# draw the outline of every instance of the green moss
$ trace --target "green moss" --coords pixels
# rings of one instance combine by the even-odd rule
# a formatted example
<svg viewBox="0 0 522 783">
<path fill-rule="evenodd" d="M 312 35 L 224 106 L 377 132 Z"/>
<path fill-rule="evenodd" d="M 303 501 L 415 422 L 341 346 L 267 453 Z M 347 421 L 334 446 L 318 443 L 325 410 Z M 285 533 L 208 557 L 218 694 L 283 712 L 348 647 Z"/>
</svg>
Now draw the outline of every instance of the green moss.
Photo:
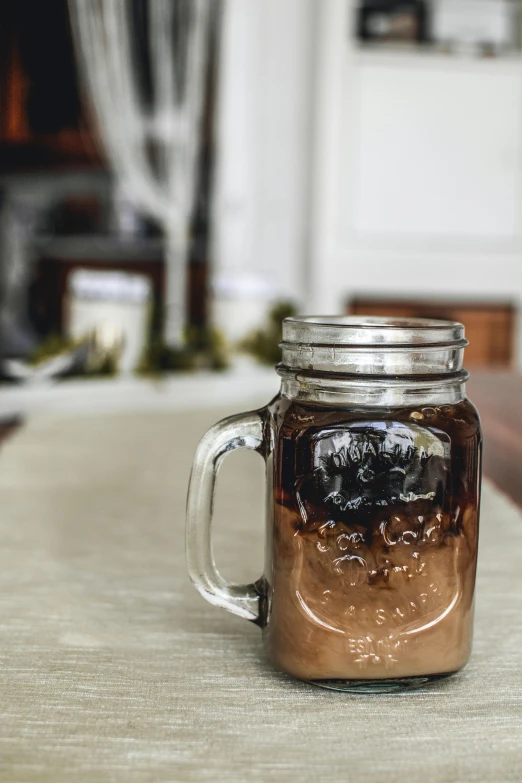
<svg viewBox="0 0 522 783">
<path fill-rule="evenodd" d="M 70 338 L 64 337 L 59 334 L 54 333 L 47 335 L 43 340 L 32 352 L 27 360 L 27 364 L 31 366 L 36 367 L 51 359 L 55 358 L 63 354 L 69 353 L 76 349 L 81 343 L 81 341 L 76 341 Z"/>
<path fill-rule="evenodd" d="M 282 323 L 285 318 L 294 316 L 298 313 L 294 304 L 288 301 L 275 304 L 269 313 L 267 324 L 263 329 L 256 330 L 246 337 L 242 342 L 240 348 L 245 352 L 253 356 L 261 363 L 273 366 L 281 361 L 281 352 L 279 345 L 282 338 Z"/>
<path fill-rule="evenodd" d="M 137 372 L 144 375 L 159 375 L 166 373 L 188 371 L 199 369 L 211 369 L 217 371 L 226 370 L 229 366 L 229 356 L 226 342 L 223 335 L 216 329 L 190 327 L 186 329 L 185 344 L 181 349 L 175 349 L 167 345 L 161 336 L 154 333 L 151 337 L 138 367 Z"/>
<path fill-rule="evenodd" d="M 117 375 L 118 371 L 119 351 L 104 349 L 97 345 L 94 334 L 82 339 L 75 339 L 55 333 L 51 333 L 37 346 L 28 359 L 27 363 L 31 366 L 36 367 L 61 355 L 73 353 L 83 346 L 85 347 L 85 353 L 82 364 L 81 358 L 67 373 L 67 377 L 104 377 Z"/>
<path fill-rule="evenodd" d="M 97 356 L 96 359 L 90 361 L 88 365 L 81 374 L 91 377 L 100 377 L 98 376 L 108 377 L 117 375 L 119 370 L 119 357 L 117 353 L 113 351 L 107 351 L 102 355 Z"/>
</svg>

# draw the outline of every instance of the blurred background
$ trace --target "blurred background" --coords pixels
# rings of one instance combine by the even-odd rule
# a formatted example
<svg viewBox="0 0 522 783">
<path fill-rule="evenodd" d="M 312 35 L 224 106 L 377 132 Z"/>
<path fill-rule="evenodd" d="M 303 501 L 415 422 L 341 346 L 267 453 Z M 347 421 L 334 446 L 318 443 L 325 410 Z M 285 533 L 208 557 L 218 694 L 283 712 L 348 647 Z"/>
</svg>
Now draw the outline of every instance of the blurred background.
<svg viewBox="0 0 522 783">
<path fill-rule="evenodd" d="M 271 366 L 276 362 L 280 318 L 291 312 L 391 314 L 450 318 L 464 322 L 470 342 L 466 367 L 518 370 L 522 359 L 518 312 L 522 294 L 522 12 L 518 0 L 114 0 L 21 0 L 0 4 L 0 369 L 3 388 L 72 376 L 155 376 L 177 372 L 225 370 L 248 355 Z"/>
<path fill-rule="evenodd" d="M 264 780 L 322 780 L 349 779 L 370 780 L 518 780 L 513 770 L 521 767 L 521 603 L 522 411 L 522 0 L 0 0 L 0 714 L 0 778 L 4 781 L 207 780 Z M 197 441 L 213 423 L 233 413 L 260 408 L 278 393 L 281 320 L 296 312 L 320 315 L 367 314 L 447 318 L 464 322 L 470 343 L 465 353 L 469 396 L 480 412 L 484 436 L 483 560 L 479 574 L 477 657 L 452 694 L 444 686 L 433 694 L 450 718 L 446 732 L 433 701 L 408 702 L 394 732 L 386 731 L 396 713 L 381 703 L 374 733 L 367 704 L 353 705 L 349 730 L 326 723 L 322 733 L 305 730 L 324 708 L 284 680 L 272 679 L 257 654 L 259 629 L 207 607 L 190 586 L 183 562 L 186 489 Z M 266 466 L 258 454 L 243 448 L 226 458 L 213 505 L 212 550 L 226 580 L 253 584 L 262 572 Z M 430 721 L 416 744 L 425 761 L 411 751 L 411 718 Z M 470 429 L 455 408 L 455 431 L 462 440 Z M 382 751 L 362 757 L 378 732 Z M 229 448 L 257 442 L 246 430 Z M 358 649 L 373 650 L 370 637 L 351 641 Z M 294 411 L 296 429 L 312 419 Z M 328 753 L 338 735 L 344 751 Z M 491 481 L 520 508 L 496 493 Z M 206 538 L 201 524 L 192 541 Z M 392 649 L 385 638 L 374 649 Z"/>
</svg>

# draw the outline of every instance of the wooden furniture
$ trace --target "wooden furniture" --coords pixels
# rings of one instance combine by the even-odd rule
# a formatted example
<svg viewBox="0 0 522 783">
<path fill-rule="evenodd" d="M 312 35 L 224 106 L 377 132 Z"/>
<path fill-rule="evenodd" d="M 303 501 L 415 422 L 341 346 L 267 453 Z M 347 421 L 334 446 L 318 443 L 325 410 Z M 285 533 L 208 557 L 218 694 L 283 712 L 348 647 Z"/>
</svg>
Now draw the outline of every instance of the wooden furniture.
<svg viewBox="0 0 522 783">
<path fill-rule="evenodd" d="M 466 335 L 470 342 L 465 355 L 466 367 L 495 368 L 513 368 L 515 356 L 514 346 L 517 316 L 515 308 L 511 303 L 444 302 L 389 299 L 360 296 L 352 299 L 347 308 L 349 314 L 406 317 L 439 318 L 462 322 L 466 328 Z"/>
<path fill-rule="evenodd" d="M 23 417 L 15 414 L 6 414 L 0 416 L 0 445 L 19 429 L 23 423 Z"/>
<path fill-rule="evenodd" d="M 522 58 L 514 57 L 449 56 L 433 50 L 359 49 L 348 33 L 354 3 L 330 2 L 320 4 L 321 24 L 317 27 L 319 72 L 313 115 L 319 119 L 314 137 L 313 160 L 320 161 L 312 185 L 313 203 L 311 232 L 314 238 L 309 293 L 312 311 L 339 312 L 348 298 L 362 293 L 409 298 L 424 290 L 465 300 L 483 298 L 520 302 L 522 292 L 521 240 L 522 236 L 522 168 L 516 163 L 522 151 Z"/>
<path fill-rule="evenodd" d="M 134 248 L 116 248 L 112 254 L 108 252 L 81 256 L 75 254 L 65 255 L 45 255 L 37 262 L 32 283 L 29 290 L 29 307 L 33 325 L 42 336 L 53 333 L 63 334 L 67 317 L 66 313 L 68 282 L 70 274 L 77 269 L 105 270 L 138 273 L 146 276 L 150 279 L 154 300 L 160 309 L 163 305 L 164 275 L 163 253 L 160 244 L 151 253 L 148 248 L 143 249 L 141 254 Z"/>
<path fill-rule="evenodd" d="M 65 325 L 68 282 L 71 272 L 79 268 L 118 271 L 142 274 L 150 279 L 157 318 L 165 305 L 164 256 L 163 240 L 154 237 L 143 241 L 125 242 L 105 237 L 73 237 L 71 238 L 54 238 L 48 244 L 44 243 L 39 246 L 40 256 L 35 266 L 29 292 L 29 309 L 32 324 L 39 334 L 62 333 Z M 202 242 L 195 242 L 187 269 L 187 287 L 188 321 L 190 325 L 200 327 L 207 325 L 208 262 L 201 252 Z"/>
<path fill-rule="evenodd" d="M 467 386 L 468 395 L 479 411 L 482 423 L 484 439 L 484 453 L 483 457 L 484 475 L 491 480 L 517 503 L 522 506 L 522 375 L 505 372 L 474 372 Z"/>
</svg>

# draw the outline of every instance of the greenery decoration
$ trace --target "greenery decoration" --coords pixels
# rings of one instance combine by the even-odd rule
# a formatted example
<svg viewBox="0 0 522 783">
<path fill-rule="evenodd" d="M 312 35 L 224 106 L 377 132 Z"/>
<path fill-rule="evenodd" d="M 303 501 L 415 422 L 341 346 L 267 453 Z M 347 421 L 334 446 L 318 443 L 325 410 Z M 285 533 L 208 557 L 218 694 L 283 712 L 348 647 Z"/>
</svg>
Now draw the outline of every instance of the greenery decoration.
<svg viewBox="0 0 522 783">
<path fill-rule="evenodd" d="M 256 330 L 246 337 L 242 342 L 240 348 L 245 352 L 253 356 L 261 363 L 273 366 L 281 361 L 281 352 L 279 345 L 282 338 L 282 323 L 285 318 L 294 316 L 298 313 L 295 305 L 289 301 L 283 301 L 275 304 L 269 312 L 267 324 L 264 328 Z"/>
<path fill-rule="evenodd" d="M 225 371 L 229 366 L 229 359 L 226 341 L 223 335 L 216 328 L 198 327 L 186 327 L 185 334 L 185 345 L 181 348 L 173 348 L 167 345 L 159 333 L 152 333 L 138 368 L 139 373 L 145 375 L 160 375 L 164 373 L 205 369 L 219 371 Z"/>
</svg>

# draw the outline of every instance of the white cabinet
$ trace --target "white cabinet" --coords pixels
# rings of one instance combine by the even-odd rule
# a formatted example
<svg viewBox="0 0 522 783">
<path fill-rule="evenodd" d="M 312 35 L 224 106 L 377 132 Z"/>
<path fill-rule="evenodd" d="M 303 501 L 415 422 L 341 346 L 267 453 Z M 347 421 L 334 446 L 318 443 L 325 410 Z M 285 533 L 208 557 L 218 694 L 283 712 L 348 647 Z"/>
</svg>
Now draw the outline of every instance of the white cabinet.
<svg viewBox="0 0 522 783">
<path fill-rule="evenodd" d="M 399 296 L 522 300 L 522 58 L 482 59 L 425 53 L 357 49 L 349 24 L 356 0 L 227 0 L 218 123 L 219 161 L 215 193 L 215 275 L 258 275 L 277 287 L 277 294 L 301 299 L 305 288 L 307 310 L 318 312 L 341 311 L 350 295 L 383 293 Z"/>
<path fill-rule="evenodd" d="M 380 62 L 381 58 L 362 57 L 354 59 L 355 83 L 353 97 L 357 131 L 353 138 L 354 165 L 352 171 L 340 172 L 340 203 L 348 201 L 344 183 L 352 180 L 354 191 L 353 231 L 361 237 L 387 235 L 409 239 L 444 240 L 448 244 L 454 239 L 476 242 L 481 239 L 512 241 L 519 229 L 519 194 L 520 178 L 522 71 L 521 67 L 494 67 L 495 63 L 441 61 L 440 57 L 409 56 Z M 350 242 L 350 235 L 345 232 L 340 241 Z"/>
<path fill-rule="evenodd" d="M 313 311 L 340 312 L 351 295 L 358 294 L 432 298 L 501 299 L 522 302 L 522 59 L 478 59 L 430 53 L 358 50 L 348 32 L 350 5 L 342 0 L 330 0 L 322 6 L 319 45 L 312 237 L 308 308 Z"/>
</svg>

